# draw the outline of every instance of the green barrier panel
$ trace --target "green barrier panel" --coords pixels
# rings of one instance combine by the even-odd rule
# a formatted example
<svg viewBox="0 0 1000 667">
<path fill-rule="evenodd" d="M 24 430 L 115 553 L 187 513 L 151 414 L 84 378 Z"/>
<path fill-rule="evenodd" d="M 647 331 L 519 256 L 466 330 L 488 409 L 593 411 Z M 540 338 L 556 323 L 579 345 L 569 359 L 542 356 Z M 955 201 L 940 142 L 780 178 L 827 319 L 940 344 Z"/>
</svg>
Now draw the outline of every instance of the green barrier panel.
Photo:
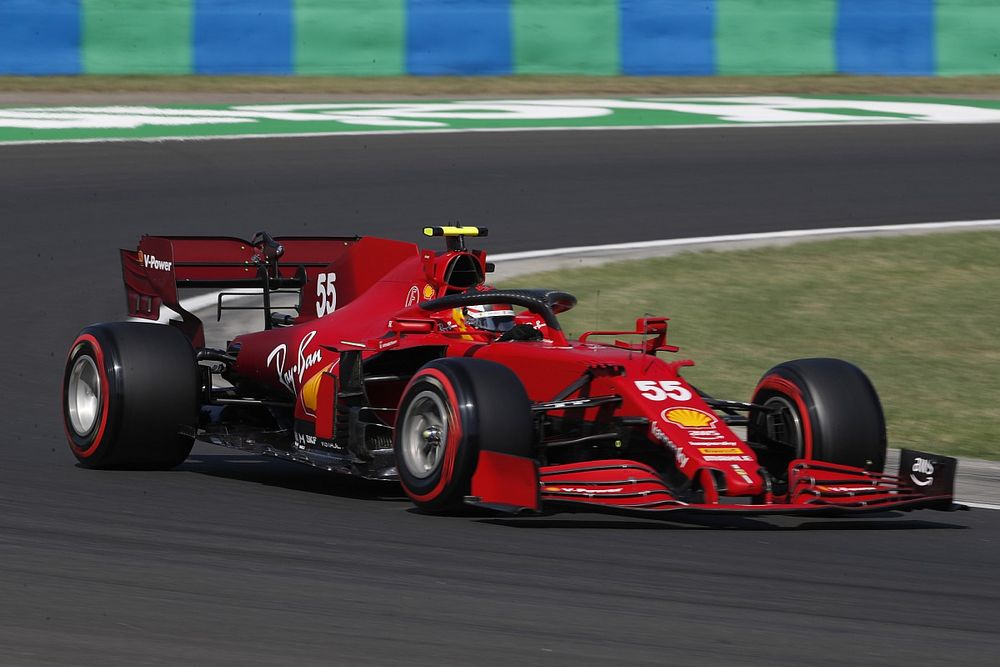
<svg viewBox="0 0 1000 667">
<path fill-rule="evenodd" d="M 306 75 L 347 75 L 368 76 L 405 74 L 405 9 L 403 0 L 295 0 L 294 11 L 295 73 Z"/>
<path fill-rule="evenodd" d="M 827 74 L 836 72 L 835 51 L 833 39 L 837 6 L 836 0 L 716 0 L 717 22 L 716 33 L 717 73 L 721 75 L 750 75 Z"/>
<path fill-rule="evenodd" d="M 83 70 L 90 74 L 189 74 L 192 70 L 192 0 L 81 0 Z"/>
<path fill-rule="evenodd" d="M 616 75 L 620 72 L 619 41 L 619 0 L 513 0 L 512 10 L 515 74 L 569 74 Z"/>
<path fill-rule="evenodd" d="M 936 32 L 937 74 L 942 75 L 1000 74 L 1000 3 L 996 0 L 938 0 L 936 11 Z"/>
</svg>

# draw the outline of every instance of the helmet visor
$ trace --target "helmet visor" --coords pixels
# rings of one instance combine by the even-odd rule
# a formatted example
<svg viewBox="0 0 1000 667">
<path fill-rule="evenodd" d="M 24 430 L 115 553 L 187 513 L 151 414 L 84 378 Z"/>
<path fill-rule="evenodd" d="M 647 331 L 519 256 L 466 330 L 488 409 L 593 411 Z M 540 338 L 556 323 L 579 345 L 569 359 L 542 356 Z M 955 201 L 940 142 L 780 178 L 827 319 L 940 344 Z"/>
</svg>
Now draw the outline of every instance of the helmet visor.
<svg viewBox="0 0 1000 667">
<path fill-rule="evenodd" d="M 471 306 L 466 309 L 466 320 L 469 325 L 481 330 L 502 333 L 512 329 L 515 323 L 515 313 L 512 306 L 506 305 L 485 305 L 481 306 Z"/>
</svg>

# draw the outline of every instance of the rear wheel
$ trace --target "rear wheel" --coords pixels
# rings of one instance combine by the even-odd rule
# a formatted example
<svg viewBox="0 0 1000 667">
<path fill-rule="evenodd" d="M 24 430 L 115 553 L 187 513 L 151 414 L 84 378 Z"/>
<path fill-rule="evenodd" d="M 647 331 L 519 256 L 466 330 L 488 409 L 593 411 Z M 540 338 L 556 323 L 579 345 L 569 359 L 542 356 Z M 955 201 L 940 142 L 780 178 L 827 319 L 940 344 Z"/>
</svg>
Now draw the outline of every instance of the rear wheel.
<svg viewBox="0 0 1000 667">
<path fill-rule="evenodd" d="M 748 428 L 748 441 L 759 447 L 761 461 L 778 480 L 786 476 L 788 463 L 794 459 L 804 459 L 834 463 L 882 471 L 886 453 L 886 433 L 884 416 L 879 398 L 870 380 L 857 366 L 838 359 L 814 358 L 783 362 L 765 373 L 754 392 L 752 402 L 765 408 L 751 410 Z"/>
<path fill-rule="evenodd" d="M 399 479 L 406 493 L 420 509 L 430 512 L 447 512 L 460 509 L 469 490 L 481 449 L 531 458 L 534 431 L 529 400 L 519 379 L 509 368 L 493 362 L 469 358 L 449 358 L 431 361 L 416 373 L 405 390 L 399 406 L 394 438 L 394 447 Z"/>
<path fill-rule="evenodd" d="M 83 467 L 99 468 L 165 469 L 175 467 L 186 459 L 191 449 L 198 416 L 199 375 L 194 350 L 185 336 L 174 327 L 131 322 L 116 322 L 90 326 L 82 331 L 71 346 L 64 374 L 62 399 L 65 429 L 71 450 Z"/>
</svg>

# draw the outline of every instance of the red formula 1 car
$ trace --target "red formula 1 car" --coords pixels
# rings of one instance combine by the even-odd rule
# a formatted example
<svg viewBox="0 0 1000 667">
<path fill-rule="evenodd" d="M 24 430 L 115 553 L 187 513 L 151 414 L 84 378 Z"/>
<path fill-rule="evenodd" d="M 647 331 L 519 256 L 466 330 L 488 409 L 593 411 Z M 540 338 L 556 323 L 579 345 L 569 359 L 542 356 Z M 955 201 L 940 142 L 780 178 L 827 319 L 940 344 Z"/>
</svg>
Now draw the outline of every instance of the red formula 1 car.
<svg viewBox="0 0 1000 667">
<path fill-rule="evenodd" d="M 446 238 L 447 251 L 426 250 L 409 243 L 367 237 L 274 239 L 262 232 L 252 239 L 145 236 L 136 251 L 121 250 L 129 316 L 157 320 L 164 306 L 181 316 L 168 326 L 138 322 L 105 323 L 85 328 L 70 347 L 63 385 L 64 424 L 72 451 L 84 467 L 170 468 L 186 460 L 194 440 L 277 456 L 339 473 L 398 481 L 415 504 L 426 511 L 451 511 L 466 504 L 513 512 L 584 508 L 660 517 L 679 510 L 736 513 L 843 514 L 913 508 L 951 509 L 956 460 L 904 449 L 899 474 L 883 473 L 887 445 L 883 413 L 874 387 L 857 367 L 837 359 L 802 359 L 777 365 L 762 377 L 750 402 L 719 400 L 699 391 L 680 375 L 692 361 L 667 359 L 678 349 L 666 343 L 667 318 L 640 317 L 633 331 L 591 331 L 569 341 L 556 316 L 576 304 L 572 294 L 544 289 L 493 289 L 483 285 L 491 266 L 483 251 L 466 249 L 464 237 L 486 235 L 481 227 L 435 227 L 424 233 Z M 201 321 L 181 307 L 177 288 L 228 289 L 249 287 L 261 290 L 264 329 L 235 337 L 224 349 L 207 348 Z M 294 314 L 271 308 L 277 293 L 296 296 Z M 223 291 L 218 297 L 219 316 L 233 301 Z M 746 426 L 745 439 L 733 429 Z"/>
</svg>

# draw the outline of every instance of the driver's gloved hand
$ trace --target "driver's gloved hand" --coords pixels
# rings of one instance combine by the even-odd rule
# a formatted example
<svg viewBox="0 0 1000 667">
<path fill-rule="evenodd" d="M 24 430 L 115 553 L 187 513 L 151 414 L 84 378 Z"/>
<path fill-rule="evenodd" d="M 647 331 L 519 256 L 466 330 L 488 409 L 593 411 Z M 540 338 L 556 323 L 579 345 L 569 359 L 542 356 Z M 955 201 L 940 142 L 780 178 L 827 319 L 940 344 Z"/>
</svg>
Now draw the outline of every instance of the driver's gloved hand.
<svg viewBox="0 0 1000 667">
<path fill-rule="evenodd" d="M 517 324 L 509 330 L 505 332 L 495 342 L 520 341 L 539 341 L 543 340 L 543 335 L 538 329 L 528 324 Z"/>
</svg>

